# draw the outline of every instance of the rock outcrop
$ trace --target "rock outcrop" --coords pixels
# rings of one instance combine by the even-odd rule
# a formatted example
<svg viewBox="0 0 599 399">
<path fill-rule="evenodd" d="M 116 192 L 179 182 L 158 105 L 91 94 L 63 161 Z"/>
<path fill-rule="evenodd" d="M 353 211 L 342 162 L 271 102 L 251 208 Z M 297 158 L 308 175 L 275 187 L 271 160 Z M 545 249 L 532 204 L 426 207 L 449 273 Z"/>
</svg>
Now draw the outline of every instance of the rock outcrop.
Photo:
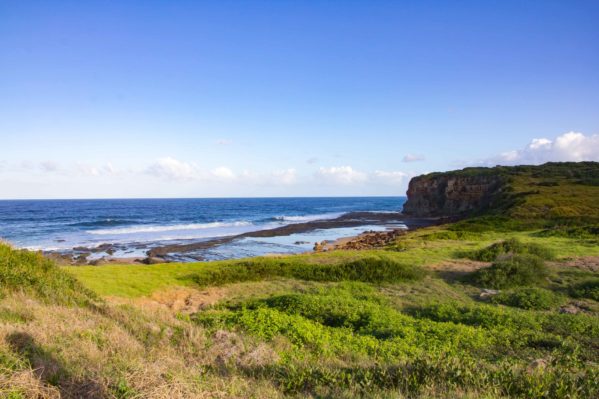
<svg viewBox="0 0 599 399">
<path fill-rule="evenodd" d="M 420 217 L 461 217 L 481 212 L 488 208 L 495 200 L 499 199 L 502 192 L 503 180 L 499 174 L 464 175 L 449 173 L 419 176 L 414 178 L 410 181 L 407 193 L 408 199 L 403 208 L 403 214 Z"/>
</svg>

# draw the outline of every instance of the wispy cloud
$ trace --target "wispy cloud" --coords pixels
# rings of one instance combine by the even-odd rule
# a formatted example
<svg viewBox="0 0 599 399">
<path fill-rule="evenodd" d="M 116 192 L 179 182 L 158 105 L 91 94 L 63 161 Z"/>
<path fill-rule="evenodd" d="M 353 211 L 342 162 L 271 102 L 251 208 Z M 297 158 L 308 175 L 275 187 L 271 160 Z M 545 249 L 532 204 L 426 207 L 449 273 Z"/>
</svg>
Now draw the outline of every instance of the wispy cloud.
<svg viewBox="0 0 599 399">
<path fill-rule="evenodd" d="M 57 162 L 51 161 L 44 161 L 39 164 L 40 169 L 45 172 L 55 172 L 59 170 L 59 165 Z"/>
<path fill-rule="evenodd" d="M 354 184 L 364 182 L 368 179 L 365 173 L 355 170 L 350 166 L 338 166 L 328 168 L 322 167 L 317 171 L 315 176 L 319 180 L 329 184 L 339 184 L 343 185 Z"/>
<path fill-rule="evenodd" d="M 387 171 L 377 170 L 371 175 L 371 180 L 384 184 L 391 185 L 400 185 L 404 183 L 406 179 L 412 176 L 412 174 L 400 171 Z"/>
<path fill-rule="evenodd" d="M 225 146 L 233 144 L 233 140 L 224 138 L 223 138 L 216 140 L 216 144 L 219 145 Z"/>
<path fill-rule="evenodd" d="M 167 179 L 182 180 L 190 180 L 197 179 L 200 175 L 200 171 L 197 165 L 194 163 L 180 161 L 171 157 L 165 157 L 159 159 L 148 167 L 145 171 L 146 174 L 153 176 Z"/>
<path fill-rule="evenodd" d="M 313 170 L 308 169 L 300 171 L 294 168 L 286 168 L 258 171 L 247 170 L 237 171 L 224 165 L 206 169 L 193 161 L 182 160 L 167 156 L 155 160 L 145 166 L 131 167 L 116 166 L 109 162 L 104 163 L 78 162 L 70 164 L 58 163 L 51 160 L 37 163 L 24 161 L 14 164 L 0 161 L 0 173 L 17 173 L 39 177 L 40 173 L 62 179 L 80 179 L 76 181 L 94 181 L 94 179 L 117 179 L 121 181 L 138 182 L 142 179 L 156 179 L 173 184 L 196 184 L 200 187 L 242 187 L 287 187 L 295 189 L 302 187 L 308 188 L 315 185 L 337 187 L 343 190 L 359 187 L 361 191 L 367 187 L 398 187 L 404 185 L 411 174 L 401 171 L 376 170 L 372 171 L 358 170 L 349 165 L 324 167 Z"/>
<path fill-rule="evenodd" d="M 282 170 L 274 171 L 270 174 L 271 180 L 274 184 L 291 185 L 297 182 L 297 174 L 295 169 L 291 168 Z"/>
<path fill-rule="evenodd" d="M 402 158 L 402 162 L 407 163 L 422 161 L 423 161 L 426 159 L 424 155 L 420 154 L 407 154 Z"/>
</svg>

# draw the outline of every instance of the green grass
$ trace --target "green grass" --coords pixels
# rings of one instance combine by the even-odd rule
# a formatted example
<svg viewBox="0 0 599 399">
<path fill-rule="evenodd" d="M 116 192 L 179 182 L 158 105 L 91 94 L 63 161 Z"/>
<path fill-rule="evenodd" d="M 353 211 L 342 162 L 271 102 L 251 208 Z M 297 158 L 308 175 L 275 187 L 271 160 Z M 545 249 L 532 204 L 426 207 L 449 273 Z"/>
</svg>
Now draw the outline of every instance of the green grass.
<svg viewBox="0 0 599 399">
<path fill-rule="evenodd" d="M 274 261 L 300 265 L 329 265 L 382 256 L 395 262 L 407 265 L 426 266 L 438 264 L 445 261 L 462 257 L 464 253 L 483 249 L 495 243 L 514 238 L 525 244 L 535 244 L 547 247 L 560 259 L 582 256 L 599 256 L 599 246 L 586 241 L 564 237 L 538 237 L 538 230 L 509 232 L 488 232 L 479 233 L 463 239 L 448 239 L 446 233 L 451 226 L 435 227 L 418 230 L 403 237 L 386 251 L 336 251 L 329 253 L 323 253 L 276 257 Z M 127 265 L 81 266 L 67 266 L 62 268 L 81 281 L 86 287 L 103 296 L 114 296 L 131 298 L 150 295 L 155 292 L 175 287 L 193 287 L 197 285 L 192 277 L 244 262 L 256 263 L 271 262 L 270 258 L 252 258 L 232 262 L 224 261 L 192 263 L 173 263 L 153 265 L 143 265 L 139 264 Z M 434 239 L 440 234 L 442 238 Z"/>
<path fill-rule="evenodd" d="M 93 292 L 85 287 L 68 273 L 62 270 L 51 261 L 45 258 L 40 254 L 24 250 L 17 250 L 5 244 L 0 243 L 0 289 L 5 292 L 23 291 L 33 294 L 37 297 L 52 303 L 76 305 L 91 305 L 99 299 Z"/>
</svg>

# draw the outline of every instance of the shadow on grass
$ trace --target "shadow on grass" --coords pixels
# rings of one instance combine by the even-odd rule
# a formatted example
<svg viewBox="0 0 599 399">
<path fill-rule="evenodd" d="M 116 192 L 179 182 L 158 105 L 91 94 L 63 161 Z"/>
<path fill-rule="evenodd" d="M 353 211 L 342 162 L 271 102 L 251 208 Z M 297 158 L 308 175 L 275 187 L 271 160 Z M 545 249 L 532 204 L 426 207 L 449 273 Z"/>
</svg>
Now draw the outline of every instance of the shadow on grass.
<svg viewBox="0 0 599 399">
<path fill-rule="evenodd" d="M 57 359 L 35 342 L 34 338 L 29 334 L 22 332 L 15 332 L 7 336 L 6 340 L 11 350 L 29 362 L 37 378 L 46 383 L 57 387 L 63 398 L 103 398 L 107 396 L 105 389 L 96 382 L 86 379 L 76 378 L 70 374 L 60 360 Z"/>
</svg>

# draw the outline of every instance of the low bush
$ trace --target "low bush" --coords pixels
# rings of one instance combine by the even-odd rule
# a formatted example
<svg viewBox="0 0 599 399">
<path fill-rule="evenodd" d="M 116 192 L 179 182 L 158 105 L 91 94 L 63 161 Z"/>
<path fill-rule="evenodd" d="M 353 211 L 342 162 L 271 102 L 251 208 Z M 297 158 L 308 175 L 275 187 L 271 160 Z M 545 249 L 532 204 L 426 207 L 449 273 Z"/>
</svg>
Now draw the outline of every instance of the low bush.
<svg viewBox="0 0 599 399">
<path fill-rule="evenodd" d="M 358 281 L 375 283 L 404 281 L 420 279 L 424 276 L 424 271 L 416 266 L 404 264 L 388 258 L 377 258 L 373 257 L 337 264 L 318 264 L 294 263 L 264 258 L 239 262 L 187 276 L 201 286 L 212 285 L 221 285 L 234 282 L 255 281 L 279 277 L 284 277 L 312 281 Z"/>
<path fill-rule="evenodd" d="M 497 261 L 487 268 L 482 268 L 471 274 L 471 281 L 475 284 L 482 287 L 499 289 L 538 284 L 548 275 L 548 269 L 540 257 L 532 255 L 513 255 L 511 257 Z"/>
<path fill-rule="evenodd" d="M 548 290 L 535 287 L 524 287 L 502 292 L 492 297 L 491 300 L 494 303 L 525 309 L 540 310 L 548 310 L 557 306 L 563 302 L 563 298 Z"/>
<path fill-rule="evenodd" d="M 532 243 L 523 243 L 516 239 L 509 239 L 489 246 L 479 250 L 470 252 L 463 254 L 466 257 L 473 260 L 491 262 L 496 260 L 500 257 L 505 255 L 526 254 L 534 255 L 540 258 L 548 260 L 554 259 L 555 255 L 550 249 L 538 244 Z"/>
<path fill-rule="evenodd" d="M 570 295 L 577 298 L 585 298 L 592 299 L 599 302 L 599 278 L 593 278 L 581 282 L 574 285 L 570 289 Z"/>
</svg>

